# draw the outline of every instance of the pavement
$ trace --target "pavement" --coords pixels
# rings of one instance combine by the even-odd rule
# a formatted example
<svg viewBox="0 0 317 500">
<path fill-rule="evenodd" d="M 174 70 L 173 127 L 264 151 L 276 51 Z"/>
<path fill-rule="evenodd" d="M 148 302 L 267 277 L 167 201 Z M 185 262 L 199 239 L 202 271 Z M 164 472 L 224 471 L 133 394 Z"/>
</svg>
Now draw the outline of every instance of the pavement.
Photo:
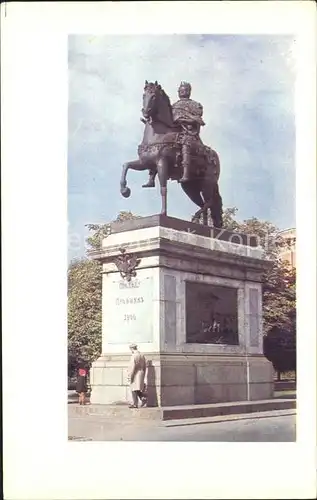
<svg viewBox="0 0 317 500">
<path fill-rule="evenodd" d="M 220 415 L 212 417 L 194 418 L 161 421 L 137 419 L 132 422 L 126 419 L 121 421 L 101 414 L 93 414 L 81 415 L 74 412 L 69 413 L 68 424 L 68 440 L 73 441 L 160 441 L 233 442 L 296 442 L 296 409 L 282 409 L 277 410 L 228 415 Z M 275 398 L 296 398 L 296 391 L 275 391 Z M 74 391 L 68 391 L 68 403 L 77 406 L 78 397 Z"/>
<path fill-rule="evenodd" d="M 232 415 L 225 417 L 215 417 L 208 419 L 193 419 L 164 422 L 154 422 L 140 421 L 136 423 L 115 422 L 109 418 L 105 418 L 101 415 L 90 415 L 83 417 L 70 417 L 68 435 L 70 440 L 109 441 L 168 441 L 241 442 L 296 442 L 296 410 L 276 410 L 276 411 L 239 415 Z"/>
</svg>

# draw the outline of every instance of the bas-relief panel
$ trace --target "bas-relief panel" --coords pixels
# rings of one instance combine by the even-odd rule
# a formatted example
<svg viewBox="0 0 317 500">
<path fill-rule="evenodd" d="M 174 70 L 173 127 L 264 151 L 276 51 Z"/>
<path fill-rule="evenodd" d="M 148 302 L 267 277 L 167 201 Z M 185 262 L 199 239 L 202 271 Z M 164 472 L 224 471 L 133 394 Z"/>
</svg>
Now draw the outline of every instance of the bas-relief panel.
<svg viewBox="0 0 317 500">
<path fill-rule="evenodd" d="M 185 285 L 186 317 L 186 343 L 237 345 L 239 344 L 238 323 L 238 305 L 237 288 L 225 286 L 187 281 Z"/>
<path fill-rule="evenodd" d="M 177 318 L 177 336 L 176 351 L 184 353 L 231 354 L 243 354 L 245 351 L 245 312 L 244 307 L 245 299 L 244 282 L 240 280 L 199 274 L 186 272 L 173 273 L 176 277 Z M 230 345 L 214 344 L 186 343 L 186 318 L 185 289 L 186 281 L 216 285 L 225 286 L 236 289 L 238 297 L 238 318 L 239 340 L 239 345 Z"/>
</svg>

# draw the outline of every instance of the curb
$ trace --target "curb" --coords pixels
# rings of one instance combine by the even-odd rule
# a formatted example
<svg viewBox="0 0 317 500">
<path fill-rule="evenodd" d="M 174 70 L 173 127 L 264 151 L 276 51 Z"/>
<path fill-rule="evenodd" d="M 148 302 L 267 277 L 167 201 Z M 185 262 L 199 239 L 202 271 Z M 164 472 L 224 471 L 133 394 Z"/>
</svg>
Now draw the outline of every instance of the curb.
<svg viewBox="0 0 317 500">
<path fill-rule="evenodd" d="M 231 421 L 244 420 L 256 419 L 271 418 L 283 416 L 296 415 L 297 412 L 296 409 L 286 409 L 284 410 L 278 410 L 258 412 L 241 414 L 225 415 L 216 416 L 212 417 L 204 417 L 196 419 L 189 419 L 170 421 L 164 422 L 165 427 L 176 427 L 194 425 L 216 423 L 227 422 Z"/>
</svg>

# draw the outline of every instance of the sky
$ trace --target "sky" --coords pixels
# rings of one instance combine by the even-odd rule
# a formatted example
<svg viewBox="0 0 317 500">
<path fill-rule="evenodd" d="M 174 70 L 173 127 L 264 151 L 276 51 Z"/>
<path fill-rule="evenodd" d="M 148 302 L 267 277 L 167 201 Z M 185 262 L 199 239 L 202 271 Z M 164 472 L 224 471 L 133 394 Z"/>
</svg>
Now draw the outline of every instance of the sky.
<svg viewBox="0 0 317 500">
<path fill-rule="evenodd" d="M 143 216 L 159 213 L 161 206 L 159 189 L 142 189 L 142 185 L 147 178 L 147 172 L 128 172 L 128 184 L 132 192 L 130 198 L 121 197 L 119 184 L 123 163 L 137 158 L 137 146 L 142 141 L 144 125 L 140 122 L 144 81 L 158 81 L 174 103 L 177 99 L 177 88 L 182 79 L 192 84 L 192 98 L 203 105 L 205 126 L 201 130 L 201 137 L 204 143 L 218 152 L 221 166 L 219 185 L 224 207 L 237 206 L 240 221 L 254 216 L 264 220 L 269 220 L 281 229 L 295 227 L 295 125 L 294 102 L 295 66 L 293 53 L 294 39 L 287 35 L 124 35 L 114 36 L 72 35 L 69 39 L 68 61 L 69 75 L 68 144 L 68 202 L 69 260 L 84 256 L 87 247 L 85 241 L 88 234 L 86 223 L 106 223 L 116 218 L 120 211 L 125 210 Z M 168 215 L 188 220 L 198 208 L 186 196 L 177 182 L 170 182 L 168 188 Z"/>
</svg>

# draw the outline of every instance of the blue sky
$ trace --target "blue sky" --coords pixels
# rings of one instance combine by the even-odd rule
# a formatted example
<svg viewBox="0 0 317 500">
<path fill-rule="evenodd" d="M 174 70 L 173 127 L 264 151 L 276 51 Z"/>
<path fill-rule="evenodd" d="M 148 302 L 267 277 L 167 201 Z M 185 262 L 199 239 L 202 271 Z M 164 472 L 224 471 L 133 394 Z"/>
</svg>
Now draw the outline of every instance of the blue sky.
<svg viewBox="0 0 317 500">
<path fill-rule="evenodd" d="M 68 190 L 69 260 L 85 255 L 86 223 L 106 223 L 115 218 L 120 210 L 129 210 L 138 215 L 146 216 L 160 212 L 160 198 L 158 188 L 146 190 L 140 187 L 147 177 L 147 172 L 129 172 L 128 183 L 132 191 L 131 197 L 125 200 L 119 193 L 119 182 L 123 163 L 137 158 L 137 146 L 141 142 L 144 126 L 140 121 L 144 80 L 158 80 L 173 103 L 177 98 L 177 89 L 181 79 L 192 83 L 192 98 L 203 104 L 205 125 L 202 129 L 201 136 L 204 142 L 218 152 L 221 164 L 220 187 L 224 207 L 237 206 L 239 219 L 255 216 L 272 222 L 282 229 L 295 226 L 295 142 L 293 37 L 284 35 L 219 35 L 103 36 L 75 35 L 69 37 L 69 127 L 68 150 Z M 177 182 L 170 182 L 168 194 L 168 215 L 189 220 L 197 208 L 186 196 Z"/>
</svg>

